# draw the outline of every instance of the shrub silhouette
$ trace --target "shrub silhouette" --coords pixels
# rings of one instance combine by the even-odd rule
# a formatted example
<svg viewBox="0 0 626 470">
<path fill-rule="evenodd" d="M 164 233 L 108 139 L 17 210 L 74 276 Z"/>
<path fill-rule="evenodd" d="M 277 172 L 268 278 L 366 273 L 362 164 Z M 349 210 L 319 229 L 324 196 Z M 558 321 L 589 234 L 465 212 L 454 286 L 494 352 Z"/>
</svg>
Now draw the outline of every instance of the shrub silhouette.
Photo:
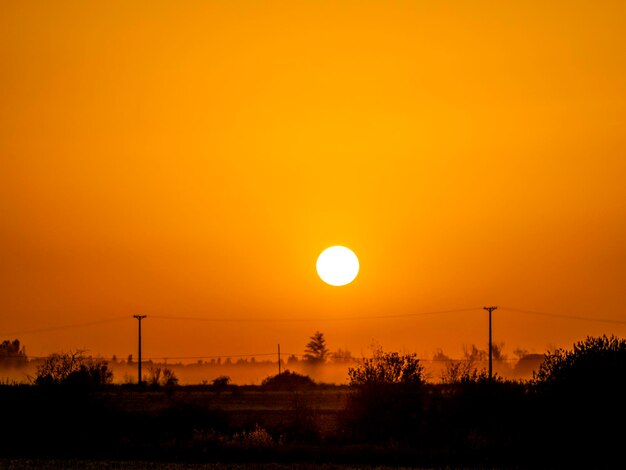
<svg viewBox="0 0 626 470">
<path fill-rule="evenodd" d="M 364 387 L 383 385 L 419 386 L 424 383 L 423 374 L 423 367 L 415 354 L 411 354 L 401 355 L 397 352 L 385 353 L 380 349 L 376 349 L 372 358 L 362 358 L 357 366 L 348 370 L 350 385 Z"/>
<path fill-rule="evenodd" d="M 268 377 L 263 380 L 261 385 L 265 388 L 275 390 L 300 390 L 315 387 L 315 382 L 310 377 L 286 370 L 280 374 Z"/>
<path fill-rule="evenodd" d="M 222 375 L 217 377 L 212 381 L 212 386 L 216 389 L 223 389 L 227 387 L 230 384 L 231 380 L 230 376 Z"/>
<path fill-rule="evenodd" d="M 557 454 L 559 450 L 570 449 L 569 455 L 578 462 L 592 454 L 599 464 L 604 460 L 608 462 L 617 457 L 617 453 L 621 446 L 623 431 L 616 431 L 614 424 L 626 422 L 626 405 L 624 401 L 626 394 L 626 340 L 613 336 L 609 337 L 605 336 L 589 337 L 575 344 L 572 350 L 559 349 L 545 355 L 544 360 L 534 378 L 534 383 L 541 412 L 542 430 L 550 429 L 549 436 L 547 430 L 542 436 L 544 443 L 549 437 L 552 449 Z"/>
<path fill-rule="evenodd" d="M 161 386 L 172 387 L 178 385 L 179 381 L 174 371 L 166 367 L 165 368 L 157 367 L 150 367 L 149 371 L 149 376 L 147 382 L 151 388 L 157 388 Z"/>
<path fill-rule="evenodd" d="M 544 360 L 534 378 L 535 382 L 540 386 L 565 387 L 578 389 L 601 384 L 624 385 L 626 381 L 626 340 L 613 336 L 609 337 L 605 335 L 600 337 L 588 337 L 583 341 L 576 343 L 571 351 L 560 349 L 545 355 Z"/>
<path fill-rule="evenodd" d="M 65 385 L 79 388 L 100 386 L 112 382 L 113 374 L 106 361 L 85 357 L 81 351 L 70 353 L 54 353 L 47 357 L 44 361 L 37 369 L 37 373 L 34 381 L 36 385 Z"/>
<path fill-rule="evenodd" d="M 236 386 L 230 386 L 231 380 L 230 376 L 222 375 L 215 378 L 211 383 L 211 387 L 213 391 L 217 393 L 218 396 L 228 389 L 231 388 L 236 390 Z"/>
<path fill-rule="evenodd" d="M 423 409 L 423 367 L 415 354 L 402 355 L 396 352 L 386 353 L 380 349 L 376 349 L 372 358 L 361 359 L 357 366 L 348 370 L 350 383 L 352 390 L 347 403 L 345 421 L 349 435 L 358 440 L 373 441 L 392 439 L 399 441 L 411 440 L 416 434 Z"/>
</svg>

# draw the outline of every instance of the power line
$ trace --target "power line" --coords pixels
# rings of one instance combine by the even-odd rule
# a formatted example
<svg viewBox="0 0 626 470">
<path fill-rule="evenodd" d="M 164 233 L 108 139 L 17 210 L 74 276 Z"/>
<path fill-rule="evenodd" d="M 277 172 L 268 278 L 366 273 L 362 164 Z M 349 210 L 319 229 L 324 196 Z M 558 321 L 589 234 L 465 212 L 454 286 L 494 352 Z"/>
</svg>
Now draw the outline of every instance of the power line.
<svg viewBox="0 0 626 470">
<path fill-rule="evenodd" d="M 233 358 L 256 357 L 261 357 L 276 356 L 276 352 L 272 353 L 259 353 L 243 354 L 219 355 L 197 356 L 154 356 L 144 359 L 147 360 L 153 360 L 157 359 L 168 360 L 186 360 L 209 359 L 218 359 Z M 284 352 L 281 354 L 287 354 L 293 356 L 302 357 L 302 354 L 293 354 Z"/>
<path fill-rule="evenodd" d="M 293 322 L 314 322 L 370 320 L 417 317 L 422 316 L 479 311 L 483 307 L 470 307 L 457 309 L 395 314 L 346 317 L 299 318 L 279 318 L 275 319 L 267 318 L 194 317 L 184 316 L 151 315 L 151 318 L 166 320 L 211 322 L 233 322 L 237 323 L 254 322 L 270 323 Z M 86 327 L 127 320 L 129 316 L 119 316 L 94 321 L 32 329 L 4 332 L 0 332 L 0 336 L 16 336 L 43 333 Z M 554 313 L 521 309 L 500 306 L 499 310 L 565 319 L 625 325 L 626 321 L 622 320 L 560 314 Z"/>
<path fill-rule="evenodd" d="M 32 334 L 42 333 L 62 330 L 85 327 L 115 322 L 128 319 L 128 316 L 119 316 L 121 317 L 116 317 L 88 322 L 73 324 L 68 324 L 64 325 L 40 328 L 28 330 L 5 332 L 0 333 L 0 336 L 12 336 Z"/>
<path fill-rule="evenodd" d="M 239 318 L 217 317 L 200 317 L 178 316 L 151 315 L 151 318 L 169 320 L 192 321 L 221 322 L 257 322 L 270 323 L 274 322 L 278 323 L 285 322 L 313 322 L 336 321 L 344 321 L 365 320 L 398 318 L 424 316 L 442 314 L 456 313 L 481 310 L 481 307 L 470 307 L 468 308 L 454 309 L 450 310 L 430 311 L 399 314 L 379 315 L 344 317 L 299 318 L 278 318 L 274 319 L 268 318 Z"/>
<path fill-rule="evenodd" d="M 622 324 L 626 324 L 626 321 L 622 320 L 589 317 L 572 315 L 559 314 L 519 309 L 508 307 L 501 307 L 499 309 L 513 312 L 530 314 L 534 315 L 551 317 L 584 321 L 600 322 L 605 323 Z"/>
</svg>

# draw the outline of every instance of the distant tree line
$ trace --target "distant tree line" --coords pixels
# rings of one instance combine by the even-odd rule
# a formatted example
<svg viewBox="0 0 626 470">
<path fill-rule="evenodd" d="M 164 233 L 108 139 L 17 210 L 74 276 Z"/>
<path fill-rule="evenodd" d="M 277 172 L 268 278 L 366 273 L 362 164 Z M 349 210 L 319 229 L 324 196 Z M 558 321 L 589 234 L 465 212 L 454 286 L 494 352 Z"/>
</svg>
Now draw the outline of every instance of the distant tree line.
<svg viewBox="0 0 626 470">
<path fill-rule="evenodd" d="M 13 341 L 5 340 L 0 344 L 0 366 L 5 367 L 19 367 L 27 363 L 28 359 L 26 355 L 25 349 L 20 343 L 19 339 L 14 339 Z"/>
<path fill-rule="evenodd" d="M 340 348 L 332 351 L 328 348 L 326 338 L 322 332 L 316 331 L 305 345 L 303 356 L 291 354 L 280 362 L 291 368 L 306 366 L 315 367 L 327 364 L 338 364 L 353 365 L 357 359 L 353 357 L 350 351 Z M 441 349 L 437 350 L 432 360 L 434 364 L 440 365 L 446 369 L 441 379 L 445 381 L 454 379 L 455 374 L 459 375 L 462 371 L 476 369 L 479 364 L 487 360 L 487 353 L 485 349 L 480 349 L 474 345 L 464 348 L 462 360 L 454 360 L 445 354 Z M 270 360 L 257 360 L 253 357 L 225 358 L 217 357 L 206 361 L 201 359 L 193 364 L 174 363 L 169 366 L 162 363 L 157 363 L 152 360 L 143 360 L 148 372 L 147 381 L 154 381 L 153 372 L 159 375 L 173 373 L 173 367 L 189 367 L 202 365 L 219 366 L 268 364 L 276 361 Z M 0 345 L 0 368 L 13 367 L 17 368 L 27 366 L 29 362 L 35 365 L 46 359 L 38 358 L 28 358 L 25 351 L 19 340 L 4 340 Z M 526 372 L 518 375 L 527 377 L 542 359 L 542 355 L 530 354 L 522 350 L 513 351 L 518 358 L 516 368 L 526 365 Z M 500 370 L 507 372 L 507 376 L 515 374 L 513 367 L 508 365 L 509 358 L 503 353 L 504 343 L 493 343 L 493 357 Z M 129 354 L 126 360 L 121 360 L 115 355 L 107 362 L 109 368 L 123 364 L 130 365 L 136 365 L 133 355 Z M 430 380 L 438 378 L 431 375 Z M 157 381 L 161 380 L 160 376 Z"/>
</svg>

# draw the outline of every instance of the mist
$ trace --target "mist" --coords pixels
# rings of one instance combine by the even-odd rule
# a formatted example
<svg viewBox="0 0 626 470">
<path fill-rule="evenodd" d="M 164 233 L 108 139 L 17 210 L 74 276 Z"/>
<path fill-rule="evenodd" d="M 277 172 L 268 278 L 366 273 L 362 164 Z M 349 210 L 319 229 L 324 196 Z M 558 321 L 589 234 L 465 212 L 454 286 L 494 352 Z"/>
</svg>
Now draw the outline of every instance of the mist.
<svg viewBox="0 0 626 470">
<path fill-rule="evenodd" d="M 226 376 L 230 378 L 230 383 L 237 385 L 260 385 L 265 378 L 278 374 L 279 369 L 277 360 L 258 360 L 254 358 L 238 359 L 225 359 L 221 360 L 198 361 L 190 363 L 142 361 L 142 379 L 148 382 L 156 370 L 168 368 L 176 375 L 179 385 L 211 384 L 217 377 Z M 321 364 L 312 364 L 308 361 L 291 358 L 281 361 L 280 372 L 287 370 L 311 377 L 317 383 L 348 385 L 348 368 L 358 365 L 358 359 L 354 358 L 338 362 L 328 362 Z M 493 372 L 506 379 L 530 380 L 544 358 L 542 354 L 526 354 L 520 358 L 493 360 Z M 420 360 L 424 368 L 425 376 L 429 382 L 440 383 L 451 365 L 461 363 L 472 369 L 487 370 L 488 360 L 465 358 L 460 360 L 447 358 L 444 354 L 438 353 L 432 358 L 424 358 Z M 42 362 L 44 358 L 32 358 L 17 366 L 0 365 L 0 382 L 5 383 L 31 383 L 37 373 L 37 368 Z M 113 384 L 136 383 L 138 374 L 137 361 L 105 359 L 113 373 Z"/>
</svg>

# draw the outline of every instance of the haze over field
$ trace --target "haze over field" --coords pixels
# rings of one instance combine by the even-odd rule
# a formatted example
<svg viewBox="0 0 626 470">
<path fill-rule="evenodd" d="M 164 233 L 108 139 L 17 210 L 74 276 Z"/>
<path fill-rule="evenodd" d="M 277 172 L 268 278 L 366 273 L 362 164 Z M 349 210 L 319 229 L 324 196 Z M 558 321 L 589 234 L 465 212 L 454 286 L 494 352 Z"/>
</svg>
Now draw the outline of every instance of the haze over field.
<svg viewBox="0 0 626 470">
<path fill-rule="evenodd" d="M 500 306 L 494 313 L 494 341 L 503 342 L 508 353 L 520 347 L 534 352 L 571 344 L 587 335 L 626 334 L 626 2 L 499 2 L 272 1 L 95 2 L 61 1 L 4 2 L 0 7 L 0 272 L 0 340 L 19 338 L 33 356 L 80 348 L 105 357 L 136 354 L 137 323 L 132 314 L 148 314 L 143 324 L 145 356 L 175 358 L 275 353 L 278 342 L 286 353 L 301 354 L 311 333 L 323 330 L 331 350 L 343 347 L 359 358 L 376 341 L 387 350 L 412 351 L 430 358 L 439 347 L 452 357 L 461 357 L 463 345 L 487 345 L 487 304 Z M 347 245 L 359 256 L 360 272 L 354 282 L 342 287 L 327 286 L 316 276 L 315 263 L 320 251 L 331 245 Z"/>
</svg>

